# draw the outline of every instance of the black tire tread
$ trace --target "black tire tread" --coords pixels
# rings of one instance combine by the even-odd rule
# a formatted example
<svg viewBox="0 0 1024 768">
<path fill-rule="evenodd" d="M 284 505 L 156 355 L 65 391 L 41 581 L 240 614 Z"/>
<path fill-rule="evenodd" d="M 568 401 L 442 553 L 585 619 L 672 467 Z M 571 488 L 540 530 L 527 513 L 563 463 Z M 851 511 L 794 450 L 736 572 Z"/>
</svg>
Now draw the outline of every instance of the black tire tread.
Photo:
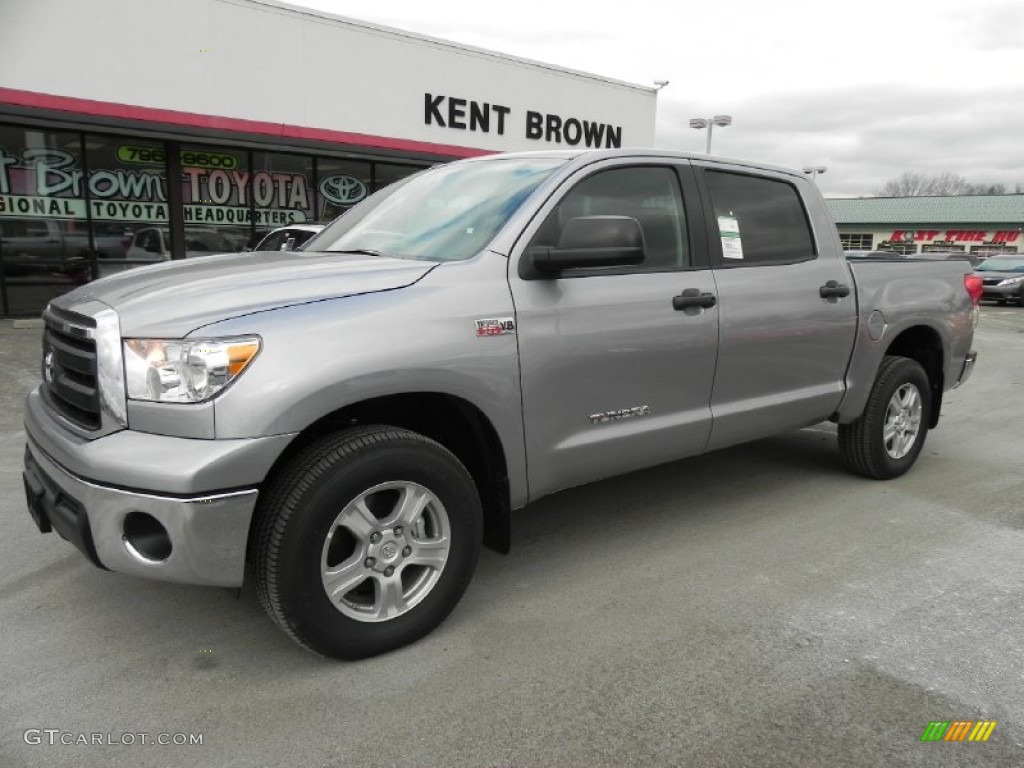
<svg viewBox="0 0 1024 768">
<path fill-rule="evenodd" d="M 279 562 L 278 557 L 286 527 L 297 512 L 297 501 L 317 480 L 339 462 L 365 451 L 402 441 L 419 442 L 445 454 L 464 472 L 471 484 L 472 479 L 459 460 L 442 445 L 418 433 L 394 427 L 373 425 L 353 428 L 324 436 L 299 451 L 276 477 L 259 505 L 251 552 L 251 562 L 258 598 L 263 608 L 276 624 L 297 644 L 314 653 L 318 652 L 297 630 L 287 617 L 278 587 Z"/>
<path fill-rule="evenodd" d="M 890 395 L 887 391 L 889 383 L 910 365 L 915 366 L 927 377 L 919 363 L 907 357 L 890 355 L 883 358 L 862 415 L 849 424 L 840 424 L 838 428 L 838 439 L 841 457 L 848 469 L 857 474 L 874 479 L 888 479 L 894 476 L 885 462 L 872 434 L 872 425 L 869 414 L 885 411 Z M 924 412 L 922 422 L 922 430 L 927 430 L 928 413 Z M 927 393 L 922 391 L 922 397 L 927 397 Z"/>
</svg>

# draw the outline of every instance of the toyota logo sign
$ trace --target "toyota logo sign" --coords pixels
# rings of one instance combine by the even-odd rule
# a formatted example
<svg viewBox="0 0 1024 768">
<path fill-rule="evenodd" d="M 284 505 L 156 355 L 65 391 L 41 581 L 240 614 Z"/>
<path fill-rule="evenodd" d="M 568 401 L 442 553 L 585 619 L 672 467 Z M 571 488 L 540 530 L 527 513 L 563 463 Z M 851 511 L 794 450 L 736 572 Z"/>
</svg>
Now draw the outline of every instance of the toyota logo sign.
<svg viewBox="0 0 1024 768">
<path fill-rule="evenodd" d="M 342 206 L 351 206 L 365 198 L 368 193 L 367 184 L 356 178 L 345 175 L 335 175 L 322 178 L 319 184 L 319 192 L 326 200 L 335 205 Z"/>
</svg>

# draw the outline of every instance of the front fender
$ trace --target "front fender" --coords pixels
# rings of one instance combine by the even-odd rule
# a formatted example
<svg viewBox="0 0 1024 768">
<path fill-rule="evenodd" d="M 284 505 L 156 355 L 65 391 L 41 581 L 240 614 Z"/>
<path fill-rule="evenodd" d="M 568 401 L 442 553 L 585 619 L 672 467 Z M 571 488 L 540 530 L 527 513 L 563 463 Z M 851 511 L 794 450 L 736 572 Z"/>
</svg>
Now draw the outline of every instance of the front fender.
<svg viewBox="0 0 1024 768">
<path fill-rule="evenodd" d="M 416 284 L 405 288 L 289 307 L 213 324 L 202 329 L 203 336 L 258 334 L 264 340 L 261 354 L 248 370 L 215 401 L 215 433 L 217 439 L 296 433 L 337 410 L 371 399 L 407 393 L 436 393 L 456 396 L 476 406 L 493 425 L 504 448 L 514 503 L 520 488 L 525 498 L 525 453 L 521 408 L 518 350 L 514 332 L 477 337 L 477 319 L 514 317 L 506 276 L 507 260 L 498 254 L 485 253 L 470 261 L 442 265 Z"/>
</svg>

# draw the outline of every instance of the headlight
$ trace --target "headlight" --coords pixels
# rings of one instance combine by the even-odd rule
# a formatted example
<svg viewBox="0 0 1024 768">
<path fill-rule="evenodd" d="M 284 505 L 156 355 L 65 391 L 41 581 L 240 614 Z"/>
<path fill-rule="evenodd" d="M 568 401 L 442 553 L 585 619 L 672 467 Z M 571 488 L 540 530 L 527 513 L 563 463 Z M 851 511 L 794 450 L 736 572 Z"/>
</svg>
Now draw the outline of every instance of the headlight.
<svg viewBox="0 0 1024 768">
<path fill-rule="evenodd" d="M 192 340 L 168 340 L 128 339 L 123 341 L 127 395 L 129 399 L 181 403 L 195 403 L 210 399 L 240 375 L 261 349 L 261 341 L 257 336 L 244 338 Z"/>
<path fill-rule="evenodd" d="M 1024 276 L 1020 276 L 1022 277 L 1017 277 L 1005 279 L 998 283 L 998 286 L 1009 286 L 1016 285 L 1024 283 Z"/>
</svg>

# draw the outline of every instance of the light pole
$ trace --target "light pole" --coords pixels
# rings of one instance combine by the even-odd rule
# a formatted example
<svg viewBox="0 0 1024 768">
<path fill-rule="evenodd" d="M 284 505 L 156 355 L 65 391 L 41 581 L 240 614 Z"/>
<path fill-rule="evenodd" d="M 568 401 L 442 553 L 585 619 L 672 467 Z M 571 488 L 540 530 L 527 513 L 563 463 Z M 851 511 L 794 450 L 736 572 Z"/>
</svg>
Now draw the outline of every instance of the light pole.
<svg viewBox="0 0 1024 768">
<path fill-rule="evenodd" d="M 710 155 L 711 151 L 711 146 L 713 126 L 725 127 L 732 124 L 732 117 L 729 115 L 715 115 L 714 117 L 706 119 L 702 118 L 697 118 L 689 120 L 689 127 L 701 130 L 707 128 L 706 153 Z"/>
<path fill-rule="evenodd" d="M 827 166 L 813 166 L 811 167 L 805 167 L 802 169 L 804 173 L 810 175 L 812 179 L 812 182 L 816 183 L 816 176 L 820 174 L 824 174 L 827 170 Z"/>
</svg>

